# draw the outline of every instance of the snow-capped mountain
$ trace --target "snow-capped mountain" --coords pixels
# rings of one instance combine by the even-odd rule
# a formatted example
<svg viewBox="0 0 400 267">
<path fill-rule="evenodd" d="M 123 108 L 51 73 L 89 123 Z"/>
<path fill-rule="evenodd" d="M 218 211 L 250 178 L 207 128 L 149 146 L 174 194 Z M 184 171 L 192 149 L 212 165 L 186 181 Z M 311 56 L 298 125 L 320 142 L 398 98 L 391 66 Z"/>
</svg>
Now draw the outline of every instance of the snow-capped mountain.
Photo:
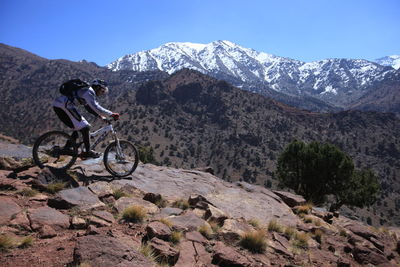
<svg viewBox="0 0 400 267">
<path fill-rule="evenodd" d="M 384 66 L 390 66 L 394 68 L 395 69 L 400 69 L 400 55 L 390 55 L 392 56 L 388 56 L 377 59 L 374 61 L 377 63 Z"/>
<path fill-rule="evenodd" d="M 243 47 L 229 41 L 217 41 L 207 44 L 184 43 L 175 42 L 165 44 L 157 48 L 124 56 L 106 66 L 114 71 L 125 69 L 138 71 L 159 70 L 172 73 L 183 68 L 194 69 L 217 78 L 226 80 L 241 88 L 265 94 L 272 89 L 278 92 L 293 96 L 309 96 L 320 99 L 336 106 L 343 106 L 364 94 L 366 89 L 374 82 L 383 80 L 388 74 L 394 72 L 393 68 L 365 60 L 339 59 L 329 59 L 307 63 L 287 58 L 256 51 L 252 49 Z"/>
</svg>

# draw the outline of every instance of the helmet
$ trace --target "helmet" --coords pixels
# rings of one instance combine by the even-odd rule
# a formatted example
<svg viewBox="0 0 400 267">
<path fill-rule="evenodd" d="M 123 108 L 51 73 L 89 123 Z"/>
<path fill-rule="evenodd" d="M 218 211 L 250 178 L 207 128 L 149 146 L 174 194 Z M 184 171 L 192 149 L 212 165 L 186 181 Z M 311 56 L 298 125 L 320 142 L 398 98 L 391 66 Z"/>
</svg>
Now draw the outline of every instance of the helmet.
<svg viewBox="0 0 400 267">
<path fill-rule="evenodd" d="M 91 86 L 96 92 L 96 94 L 98 90 L 103 89 L 102 91 L 102 95 L 108 93 L 108 89 L 107 85 L 108 86 L 107 82 L 103 81 L 105 80 L 98 79 L 96 79 L 92 81 Z"/>
</svg>

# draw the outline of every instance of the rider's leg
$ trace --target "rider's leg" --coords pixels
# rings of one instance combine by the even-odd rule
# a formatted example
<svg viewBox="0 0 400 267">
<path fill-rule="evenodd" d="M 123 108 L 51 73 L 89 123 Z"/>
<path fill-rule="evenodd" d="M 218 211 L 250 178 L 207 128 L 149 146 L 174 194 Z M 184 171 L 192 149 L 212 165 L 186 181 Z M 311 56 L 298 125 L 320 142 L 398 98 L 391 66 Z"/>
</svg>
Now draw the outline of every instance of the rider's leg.
<svg viewBox="0 0 400 267">
<path fill-rule="evenodd" d="M 85 150 L 87 152 L 91 151 L 90 150 L 90 138 L 89 133 L 90 127 L 88 127 L 90 126 L 86 127 L 80 130 L 81 134 L 82 134 Z"/>
</svg>

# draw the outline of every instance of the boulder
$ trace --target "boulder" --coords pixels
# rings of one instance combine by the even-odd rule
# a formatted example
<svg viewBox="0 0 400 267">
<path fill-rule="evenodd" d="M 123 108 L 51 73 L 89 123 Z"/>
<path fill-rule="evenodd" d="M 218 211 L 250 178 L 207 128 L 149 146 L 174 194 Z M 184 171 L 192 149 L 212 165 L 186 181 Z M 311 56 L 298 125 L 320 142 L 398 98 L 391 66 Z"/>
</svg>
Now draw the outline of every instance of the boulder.
<svg viewBox="0 0 400 267">
<path fill-rule="evenodd" d="M 72 227 L 75 229 L 86 229 L 87 225 L 85 219 L 75 216 L 73 216 L 71 222 Z"/>
<path fill-rule="evenodd" d="M 165 207 L 167 208 L 162 208 L 160 211 L 160 217 L 166 217 L 174 215 L 177 216 L 175 215 L 180 215 L 183 211 L 182 209 L 170 207 Z"/>
<path fill-rule="evenodd" d="M 289 192 L 281 191 L 272 191 L 277 195 L 290 207 L 300 206 L 306 204 L 306 200 L 300 195 L 294 194 Z"/>
<path fill-rule="evenodd" d="M 277 253 L 282 255 L 286 258 L 293 258 L 293 254 L 291 251 L 291 247 L 292 247 L 287 239 L 279 234 L 275 232 L 272 233 L 273 241 L 270 241 L 268 245 L 271 248 Z"/>
<path fill-rule="evenodd" d="M 92 217 L 91 215 L 88 220 L 90 224 L 92 224 L 98 227 L 101 227 L 110 226 L 116 222 L 113 215 L 110 213 L 106 211 L 102 210 L 97 210 L 92 213 Z"/>
<path fill-rule="evenodd" d="M 39 233 L 40 238 L 44 238 L 42 239 L 48 238 L 52 238 L 56 236 L 57 236 L 57 232 L 50 226 L 48 225 L 44 225 L 44 226 L 40 228 Z"/>
<path fill-rule="evenodd" d="M 386 257 L 382 254 L 372 250 L 369 248 L 356 245 L 352 252 L 353 255 L 355 260 L 359 263 L 364 265 L 371 264 L 375 265 L 384 264 L 388 264 L 388 261 Z"/>
<path fill-rule="evenodd" d="M 168 241 L 171 235 L 171 231 L 169 227 L 163 223 L 162 223 L 158 221 L 156 221 L 149 223 L 146 227 L 147 238 L 148 237 L 150 239 L 154 237 L 156 237 L 163 240 Z"/>
<path fill-rule="evenodd" d="M 21 207 L 11 199 L 12 198 L 0 196 L 0 225 L 6 224 L 17 214 L 22 211 Z"/>
<path fill-rule="evenodd" d="M 76 188 L 63 190 L 57 193 L 54 198 L 48 200 L 48 205 L 55 208 L 60 209 L 68 209 L 73 207 L 77 207 L 81 210 L 89 210 L 103 207 L 106 205 L 100 201 L 98 197 L 91 191 L 86 187 L 78 187 Z"/>
<path fill-rule="evenodd" d="M 197 231 L 193 231 L 191 232 L 187 232 L 185 235 L 185 236 L 187 240 L 195 243 L 206 244 L 208 243 L 208 240 L 201 234 Z"/>
<path fill-rule="evenodd" d="M 135 205 L 144 207 L 149 214 L 155 214 L 159 212 L 159 208 L 155 205 L 152 203 L 148 201 L 146 201 L 140 198 L 130 197 L 122 197 L 115 202 L 114 207 L 118 212 L 119 213 L 121 213 L 127 208 Z"/>
<path fill-rule="evenodd" d="M 55 209 L 46 206 L 35 209 L 28 209 L 28 215 L 32 229 L 34 230 L 38 230 L 46 225 L 51 227 L 56 230 L 66 229 L 70 227 L 69 217 Z"/>
<path fill-rule="evenodd" d="M 188 211 L 183 214 L 178 216 L 168 218 L 173 224 L 173 228 L 179 231 L 184 231 L 184 232 L 197 230 L 199 227 L 207 223 L 208 224 L 206 221 L 200 218 L 192 212 Z"/>
<path fill-rule="evenodd" d="M 15 228 L 20 229 L 27 231 L 31 231 L 30 221 L 29 220 L 25 211 L 20 212 L 12 216 L 13 217 L 11 221 L 10 220 L 9 225 Z"/>
<path fill-rule="evenodd" d="M 177 267 L 187 267 L 191 266 L 196 267 L 202 267 L 215 266 L 210 262 L 212 262 L 212 258 L 210 253 L 208 253 L 203 245 L 199 243 L 194 243 L 190 241 L 185 241 L 180 244 L 180 253 L 179 258 L 177 262 L 174 266 Z"/>
<path fill-rule="evenodd" d="M 74 250 L 73 257 L 75 266 L 76 266 L 82 263 L 88 263 L 90 266 L 103 267 L 115 266 L 122 267 L 134 266 L 149 267 L 155 266 L 152 262 L 135 249 L 133 249 L 133 245 L 128 243 L 124 240 L 120 240 L 114 237 L 98 235 L 86 235 L 88 236 L 79 237 Z"/>
<path fill-rule="evenodd" d="M 238 252 L 238 251 L 231 247 L 226 246 L 225 244 L 221 242 L 217 242 L 214 248 L 213 260 L 212 263 L 217 264 L 220 266 L 227 266 L 244 267 L 248 267 L 252 266 L 252 261 L 243 255 Z"/>
<path fill-rule="evenodd" d="M 95 194 L 100 198 L 108 197 L 109 196 L 113 195 L 113 191 L 114 193 L 112 186 L 107 182 L 103 181 L 99 181 L 91 184 L 88 186 L 89 190 L 93 192 Z"/>
<path fill-rule="evenodd" d="M 224 223 L 219 232 L 222 236 L 224 240 L 232 242 L 240 239 L 242 235 L 246 232 L 253 230 L 253 229 L 245 220 L 241 219 L 236 220 L 234 219 L 225 219 Z"/>
<path fill-rule="evenodd" d="M 208 205 L 208 207 L 204 215 L 205 219 L 209 221 L 217 222 L 218 224 L 222 225 L 224 221 L 225 220 L 229 217 L 226 213 L 219 209 L 211 205 Z"/>
<path fill-rule="evenodd" d="M 213 206 L 213 204 L 207 200 L 204 196 L 195 194 L 193 195 L 191 195 L 188 200 L 189 204 L 192 208 L 199 208 L 205 210 L 207 209 L 209 205 Z"/>
<path fill-rule="evenodd" d="M 156 237 L 155 237 L 150 240 L 149 245 L 153 250 L 158 259 L 159 262 L 166 263 L 173 265 L 177 262 L 179 255 L 179 250 L 173 247 L 167 242 Z"/>
</svg>

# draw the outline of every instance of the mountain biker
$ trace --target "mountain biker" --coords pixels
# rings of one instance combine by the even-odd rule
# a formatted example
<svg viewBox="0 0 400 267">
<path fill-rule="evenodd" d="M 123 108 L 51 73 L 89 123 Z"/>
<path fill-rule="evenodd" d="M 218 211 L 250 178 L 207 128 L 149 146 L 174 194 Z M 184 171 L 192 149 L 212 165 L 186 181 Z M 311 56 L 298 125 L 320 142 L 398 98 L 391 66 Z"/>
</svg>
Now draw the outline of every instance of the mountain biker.
<svg viewBox="0 0 400 267">
<path fill-rule="evenodd" d="M 74 92 L 73 97 L 70 97 L 63 95 L 56 98 L 53 103 L 53 108 L 59 119 L 66 125 L 74 130 L 71 136 L 72 140 L 69 140 L 63 149 L 66 154 L 73 152 L 71 141 L 75 142 L 78 137 L 78 130 L 82 134 L 85 150 L 80 156 L 84 158 L 98 158 L 101 154 L 90 149 L 90 142 L 89 131 L 91 126 L 88 122 L 78 111 L 75 104 L 76 100 L 81 105 L 83 105 L 88 112 L 98 117 L 104 118 L 106 115 L 110 116 L 115 120 L 119 120 L 119 114 L 106 109 L 99 105 L 96 98 L 104 95 L 108 93 L 107 83 L 104 80 L 96 79 L 91 83 L 90 87 L 84 87 Z"/>
</svg>

